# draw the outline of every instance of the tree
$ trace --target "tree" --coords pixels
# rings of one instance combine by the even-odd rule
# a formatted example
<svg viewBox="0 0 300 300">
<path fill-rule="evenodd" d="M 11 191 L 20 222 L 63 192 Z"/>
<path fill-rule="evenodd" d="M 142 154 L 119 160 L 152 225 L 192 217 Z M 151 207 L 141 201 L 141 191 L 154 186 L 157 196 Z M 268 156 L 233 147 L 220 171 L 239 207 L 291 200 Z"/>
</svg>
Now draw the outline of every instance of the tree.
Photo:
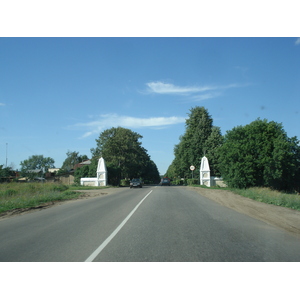
<svg viewBox="0 0 300 300">
<path fill-rule="evenodd" d="M 67 157 L 64 161 L 62 166 L 61 169 L 68 171 L 70 171 L 74 166 L 75 165 L 83 161 L 88 159 L 89 158 L 85 155 L 79 155 L 79 152 L 73 151 L 72 153 L 69 149 L 67 153 L 66 152 Z"/>
<path fill-rule="evenodd" d="M 222 176 L 230 187 L 245 188 L 256 186 L 265 187 L 270 187 L 274 189 L 287 191 L 295 189 L 295 182 L 299 182 L 300 152 L 299 142 L 296 137 L 288 138 L 286 133 L 283 128 L 281 123 L 277 123 L 273 121 L 269 122 L 266 119 L 262 120 L 258 119 L 253 122 L 245 126 L 238 126 L 227 132 L 225 136 L 223 145 L 218 149 L 219 161 Z"/>
<path fill-rule="evenodd" d="M 141 176 L 144 180 L 145 183 L 159 183 L 160 181 L 160 177 L 159 172 L 156 165 L 152 160 L 148 160 L 146 167 L 143 174 L 141 174 Z"/>
<path fill-rule="evenodd" d="M 216 150 L 222 143 L 223 139 L 219 127 L 213 126 L 213 120 L 206 109 L 203 107 L 196 107 L 191 109 L 190 110 L 189 117 L 186 121 L 186 129 L 184 135 L 180 136 L 180 142 L 174 148 L 174 155 L 175 157 L 172 163 L 172 167 L 169 168 L 167 174 L 172 177 L 189 177 L 191 172 L 188 168 L 192 165 L 196 166 L 196 170 L 199 170 L 202 156 L 206 155 L 209 160 L 212 175 L 219 175 L 218 163 Z"/>
<path fill-rule="evenodd" d="M 40 170 L 41 174 L 47 172 L 49 168 L 55 168 L 54 163 L 55 163 L 54 159 L 53 159 L 49 157 L 45 157 L 42 155 L 34 155 L 32 156 L 31 156 L 26 160 L 20 162 L 21 168 L 21 172 L 22 176 L 26 176 L 27 177 L 32 178 L 36 177 L 37 173 L 35 173 L 35 171 Z"/>
<path fill-rule="evenodd" d="M 5 181 L 6 181 L 8 177 L 9 179 L 9 177 L 14 175 L 14 172 L 11 167 L 4 167 L 4 165 L 0 165 L 0 182 Z"/>
<path fill-rule="evenodd" d="M 106 162 L 108 170 L 108 178 L 110 175 L 109 168 L 112 168 L 115 177 L 118 169 L 120 173 L 120 178 L 126 178 L 141 177 L 147 175 L 147 167 L 149 170 L 150 157 L 147 153 L 147 150 L 142 147 L 140 140 L 142 137 L 141 135 L 128 129 L 120 127 L 113 127 L 102 132 L 97 140 L 96 138 L 97 147 L 92 149 L 91 150 L 94 159 L 99 159 L 102 155 Z"/>
<path fill-rule="evenodd" d="M 221 133 L 221 131 L 219 127 L 213 126 L 210 134 L 205 142 L 205 155 L 208 159 L 210 167 L 210 171 L 212 175 L 217 176 L 221 176 L 219 165 L 219 158 L 218 149 L 223 143 L 223 137 Z"/>
</svg>

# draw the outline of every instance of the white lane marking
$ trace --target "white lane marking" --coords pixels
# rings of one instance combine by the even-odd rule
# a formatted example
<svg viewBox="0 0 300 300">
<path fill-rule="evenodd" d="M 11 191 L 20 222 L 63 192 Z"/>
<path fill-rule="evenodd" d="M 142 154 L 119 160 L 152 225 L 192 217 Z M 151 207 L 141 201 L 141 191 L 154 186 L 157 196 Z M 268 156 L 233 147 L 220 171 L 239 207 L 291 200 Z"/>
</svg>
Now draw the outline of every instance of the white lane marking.
<svg viewBox="0 0 300 300">
<path fill-rule="evenodd" d="M 126 223 L 133 214 L 146 198 L 150 195 L 153 190 L 151 190 L 136 206 L 122 222 L 112 233 L 94 252 L 84 261 L 87 262 L 92 262 L 116 235 Z"/>
</svg>

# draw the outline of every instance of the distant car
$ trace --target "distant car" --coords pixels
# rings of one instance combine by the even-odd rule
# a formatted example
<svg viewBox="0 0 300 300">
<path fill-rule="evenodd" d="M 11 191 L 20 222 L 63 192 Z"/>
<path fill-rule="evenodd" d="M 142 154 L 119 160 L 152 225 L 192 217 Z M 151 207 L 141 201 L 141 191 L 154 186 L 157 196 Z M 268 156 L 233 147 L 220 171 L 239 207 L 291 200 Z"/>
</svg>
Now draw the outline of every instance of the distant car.
<svg viewBox="0 0 300 300">
<path fill-rule="evenodd" d="M 161 182 L 162 187 L 163 185 L 167 185 L 170 186 L 171 184 L 170 183 L 170 179 L 166 178 L 163 178 Z"/>
<path fill-rule="evenodd" d="M 142 182 L 140 179 L 135 178 L 131 180 L 130 183 L 130 188 L 137 187 L 143 188 L 142 187 L 143 183 Z"/>
</svg>

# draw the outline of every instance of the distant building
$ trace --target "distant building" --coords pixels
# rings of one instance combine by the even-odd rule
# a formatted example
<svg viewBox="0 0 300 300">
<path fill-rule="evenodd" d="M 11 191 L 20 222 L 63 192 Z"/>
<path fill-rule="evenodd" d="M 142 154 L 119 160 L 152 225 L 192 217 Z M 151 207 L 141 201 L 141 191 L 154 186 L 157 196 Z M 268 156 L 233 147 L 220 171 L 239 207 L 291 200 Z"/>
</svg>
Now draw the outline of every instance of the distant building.
<svg viewBox="0 0 300 300">
<path fill-rule="evenodd" d="M 61 169 L 59 168 L 50 168 L 47 170 L 49 171 L 47 172 L 52 174 L 59 171 Z"/>
<path fill-rule="evenodd" d="M 90 165 L 91 163 L 91 159 L 87 159 L 89 160 L 86 160 L 75 165 L 74 165 L 73 169 L 74 171 L 79 168 L 83 167 L 87 165 Z"/>
</svg>

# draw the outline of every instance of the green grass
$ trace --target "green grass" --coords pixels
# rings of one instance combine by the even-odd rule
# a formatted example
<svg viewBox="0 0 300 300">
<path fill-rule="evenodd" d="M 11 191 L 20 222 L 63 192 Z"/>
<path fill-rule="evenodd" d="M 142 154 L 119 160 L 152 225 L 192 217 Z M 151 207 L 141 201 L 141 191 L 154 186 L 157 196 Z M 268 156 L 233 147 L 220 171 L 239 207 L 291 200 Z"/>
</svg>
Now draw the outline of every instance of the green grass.
<svg viewBox="0 0 300 300">
<path fill-rule="evenodd" d="M 19 208 L 25 208 L 34 207 L 44 203 L 56 201 L 60 201 L 77 198 L 79 194 L 65 185 L 52 183 L 4 183 L 0 185 L 0 213 L 11 210 Z"/>
<path fill-rule="evenodd" d="M 245 197 L 261 202 L 289 208 L 296 210 L 300 210 L 300 196 L 295 193 L 285 193 L 274 190 L 267 188 L 256 187 L 245 189 L 236 189 L 225 187 L 227 188 L 215 187 L 209 187 L 202 185 L 193 185 L 194 187 L 198 187 L 210 189 L 217 189 L 228 190 Z"/>
<path fill-rule="evenodd" d="M 300 196 L 294 193 L 285 193 L 273 190 L 269 188 L 265 188 L 253 187 L 254 188 L 242 189 L 231 189 L 232 191 L 233 192 L 240 195 L 257 201 L 275 205 L 289 208 L 297 210 L 300 210 Z"/>
</svg>

